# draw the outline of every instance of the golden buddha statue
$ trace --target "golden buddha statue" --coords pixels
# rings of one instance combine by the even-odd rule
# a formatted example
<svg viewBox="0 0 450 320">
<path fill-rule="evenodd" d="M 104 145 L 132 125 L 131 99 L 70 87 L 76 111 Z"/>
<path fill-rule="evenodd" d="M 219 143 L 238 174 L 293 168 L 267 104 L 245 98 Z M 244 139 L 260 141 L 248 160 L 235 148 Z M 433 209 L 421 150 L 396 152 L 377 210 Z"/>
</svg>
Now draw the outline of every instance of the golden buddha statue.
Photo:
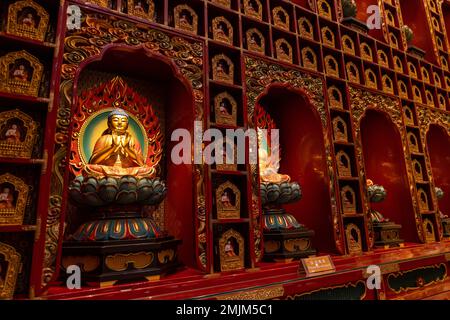
<svg viewBox="0 0 450 320">
<path fill-rule="evenodd" d="M 103 133 L 100 138 L 96 141 L 93 152 L 88 164 L 85 167 L 85 172 L 89 175 L 99 177 L 121 177 L 127 175 L 150 178 L 154 176 L 156 171 L 155 168 L 147 166 L 139 143 L 128 131 L 129 117 L 127 113 L 121 109 L 115 109 L 108 115 L 108 128 Z"/>
<path fill-rule="evenodd" d="M 290 182 L 290 177 L 287 175 L 278 173 L 279 167 L 279 160 L 274 160 L 272 156 L 269 156 L 268 152 L 263 148 L 258 149 L 259 164 L 260 178 L 261 182 L 270 183 L 277 183 L 277 184 Z"/>
</svg>

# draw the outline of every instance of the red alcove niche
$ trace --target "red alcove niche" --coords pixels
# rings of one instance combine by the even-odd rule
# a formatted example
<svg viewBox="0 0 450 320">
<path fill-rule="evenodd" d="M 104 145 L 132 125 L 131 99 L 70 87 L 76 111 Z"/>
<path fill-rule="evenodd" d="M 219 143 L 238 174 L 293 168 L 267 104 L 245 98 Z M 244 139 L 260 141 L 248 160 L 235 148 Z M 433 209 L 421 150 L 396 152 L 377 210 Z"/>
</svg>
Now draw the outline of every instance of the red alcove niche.
<svg viewBox="0 0 450 320">
<path fill-rule="evenodd" d="M 411 195 L 409 191 L 409 186 L 404 157 L 402 144 L 399 132 L 395 125 L 388 116 L 384 113 L 373 110 L 367 110 L 366 113 L 360 123 L 362 146 L 365 166 L 366 178 L 371 180 L 376 184 L 384 186 L 387 192 L 387 197 L 383 202 L 371 204 L 371 207 L 381 213 L 387 218 L 396 223 L 403 225 L 399 236 L 407 242 L 419 242 L 417 234 Z"/>
<path fill-rule="evenodd" d="M 285 206 L 286 211 L 294 215 L 298 222 L 315 231 L 312 246 L 320 252 L 337 253 L 334 242 L 329 188 L 330 182 L 328 176 L 324 140 L 321 121 L 317 112 L 300 90 L 293 90 L 273 85 L 257 102 L 269 113 L 279 130 L 280 142 L 280 168 L 279 173 L 287 174 L 291 177 L 291 181 L 297 181 L 301 186 L 303 195 L 301 201 Z"/>
<path fill-rule="evenodd" d="M 164 228 L 169 234 L 183 241 L 178 249 L 178 257 L 182 264 L 196 268 L 195 249 L 195 226 L 193 180 L 193 164 L 187 164 L 176 165 L 171 160 L 171 151 L 174 145 L 178 143 L 170 141 L 172 133 L 175 129 L 187 129 L 193 137 L 194 111 L 192 89 L 186 80 L 180 75 L 172 62 L 165 57 L 151 53 L 142 48 L 134 49 L 120 45 L 107 48 L 98 60 L 85 64 L 75 82 L 74 91 L 77 95 L 82 91 L 94 87 L 116 76 L 122 77 L 128 85 L 140 95 L 146 97 L 155 110 L 160 122 L 164 137 L 164 146 L 163 157 L 161 161 L 162 176 L 169 188 L 164 203 Z M 91 78 L 89 86 L 84 82 L 87 78 Z M 71 176 L 66 183 L 70 182 Z M 69 231 L 73 228 L 69 226 Z"/>
<path fill-rule="evenodd" d="M 427 145 L 432 171 L 435 186 L 441 188 L 444 192 L 444 198 L 438 201 L 439 210 L 445 215 L 450 215 L 450 177 L 449 173 L 450 163 L 450 136 L 445 131 L 445 129 L 437 125 L 431 125 L 427 133 Z"/>
</svg>

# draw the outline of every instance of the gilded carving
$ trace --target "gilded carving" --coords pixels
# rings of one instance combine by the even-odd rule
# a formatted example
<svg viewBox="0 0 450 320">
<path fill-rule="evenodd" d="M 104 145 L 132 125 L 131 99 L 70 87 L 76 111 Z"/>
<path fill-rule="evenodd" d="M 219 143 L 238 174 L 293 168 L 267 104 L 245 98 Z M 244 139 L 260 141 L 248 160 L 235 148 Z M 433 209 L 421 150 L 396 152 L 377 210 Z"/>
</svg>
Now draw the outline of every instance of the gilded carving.
<svg viewBox="0 0 450 320">
<path fill-rule="evenodd" d="M 49 19 L 48 13 L 38 4 L 30 0 L 25 0 L 23 1 L 17 1 L 9 5 L 8 12 L 8 17 L 6 29 L 7 33 L 40 41 L 45 41 L 45 38 L 48 27 Z"/>
<path fill-rule="evenodd" d="M 27 203 L 29 188 L 23 181 L 23 180 L 9 173 L 6 173 L 0 176 L 0 225 L 20 225 L 23 223 L 24 215 Z"/>
<path fill-rule="evenodd" d="M 0 242 L 0 300 L 5 299 L 12 299 L 14 294 L 17 278 L 21 265 L 21 255 L 16 251 L 14 247 Z"/>
</svg>

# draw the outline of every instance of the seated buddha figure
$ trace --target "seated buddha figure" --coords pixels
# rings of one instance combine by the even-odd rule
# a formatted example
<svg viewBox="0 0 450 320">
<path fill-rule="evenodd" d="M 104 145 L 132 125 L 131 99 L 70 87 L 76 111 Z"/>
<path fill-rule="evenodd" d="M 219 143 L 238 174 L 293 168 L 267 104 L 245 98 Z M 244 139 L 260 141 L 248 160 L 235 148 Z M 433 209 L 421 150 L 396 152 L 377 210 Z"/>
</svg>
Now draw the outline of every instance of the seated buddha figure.
<svg viewBox="0 0 450 320">
<path fill-rule="evenodd" d="M 289 183 L 291 178 L 287 175 L 278 173 L 279 167 L 279 159 L 275 161 L 274 157 L 270 156 L 267 151 L 263 148 L 259 148 L 258 151 L 260 178 L 261 182 L 281 184 L 282 183 Z"/>
<path fill-rule="evenodd" d="M 129 117 L 127 113 L 121 109 L 115 109 L 108 115 L 108 127 L 98 139 L 95 144 L 93 151 L 88 163 L 85 167 L 85 174 L 98 177 L 121 177 L 126 175 L 130 175 L 136 177 L 141 177 L 152 178 L 155 174 L 155 168 L 147 166 L 139 143 L 128 131 Z"/>
</svg>

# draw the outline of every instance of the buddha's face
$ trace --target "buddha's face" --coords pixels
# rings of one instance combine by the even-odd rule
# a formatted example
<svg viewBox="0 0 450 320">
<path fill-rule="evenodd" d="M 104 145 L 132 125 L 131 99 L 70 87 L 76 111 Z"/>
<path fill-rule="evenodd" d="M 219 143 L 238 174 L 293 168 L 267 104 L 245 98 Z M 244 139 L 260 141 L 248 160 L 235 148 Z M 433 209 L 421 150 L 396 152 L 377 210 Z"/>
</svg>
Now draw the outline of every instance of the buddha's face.
<svg viewBox="0 0 450 320">
<path fill-rule="evenodd" d="M 125 133 L 128 127 L 128 117 L 123 115 L 113 115 L 110 119 L 109 123 L 112 130 L 117 132 L 120 133 Z"/>
</svg>

